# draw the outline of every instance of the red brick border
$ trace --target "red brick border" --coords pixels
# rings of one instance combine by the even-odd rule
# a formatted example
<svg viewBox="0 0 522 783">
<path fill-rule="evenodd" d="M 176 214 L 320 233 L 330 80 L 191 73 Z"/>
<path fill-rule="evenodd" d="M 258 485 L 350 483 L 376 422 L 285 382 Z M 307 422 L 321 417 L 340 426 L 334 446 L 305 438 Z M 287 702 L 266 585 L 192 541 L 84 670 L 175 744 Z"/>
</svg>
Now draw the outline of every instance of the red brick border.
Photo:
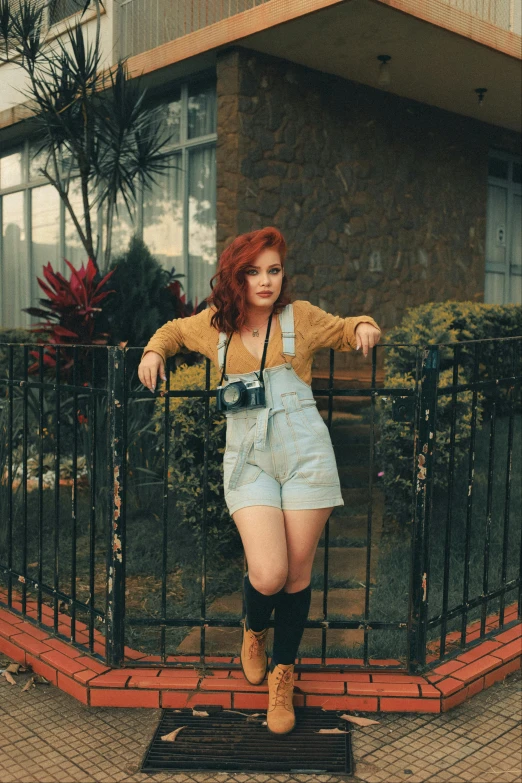
<svg viewBox="0 0 522 783">
<path fill-rule="evenodd" d="M 53 684 L 88 706 L 176 708 L 217 703 L 226 708 L 267 709 L 268 685 L 252 686 L 238 670 L 217 669 L 203 677 L 197 669 L 151 668 L 113 669 L 5 608 L 0 608 L 0 651 L 42 675 Z M 436 713 L 447 711 L 521 667 L 522 653 L 522 623 L 518 622 L 495 636 L 443 663 L 422 676 L 387 672 L 295 672 L 294 706 L 320 706 L 326 710 L 343 710 Z M 125 647 L 125 655 L 136 660 L 157 660 L 159 656 L 147 656 Z M 505 611 L 505 625 L 517 621 L 517 605 L 513 604 Z M 94 650 L 104 655 L 104 636 L 95 630 Z M 206 662 L 239 663 L 239 658 L 209 656 Z M 52 609 L 42 606 L 43 624 L 53 625 Z M 168 656 L 169 661 L 199 661 L 199 656 Z M 69 634 L 70 618 L 64 614 L 58 630 Z M 77 621 L 76 626 L 83 641 L 87 641 L 87 626 Z M 36 602 L 27 601 L 27 615 L 36 618 Z M 320 663 L 320 659 L 300 658 L 299 663 Z M 397 661 L 379 661 L 381 665 L 397 665 Z M 20 601 L 13 601 L 14 609 L 21 609 Z M 349 666 L 356 662 L 351 659 L 342 659 Z M 328 659 L 330 663 L 340 663 L 341 659 Z M 0 600 L 7 596 L 0 590 Z"/>
</svg>

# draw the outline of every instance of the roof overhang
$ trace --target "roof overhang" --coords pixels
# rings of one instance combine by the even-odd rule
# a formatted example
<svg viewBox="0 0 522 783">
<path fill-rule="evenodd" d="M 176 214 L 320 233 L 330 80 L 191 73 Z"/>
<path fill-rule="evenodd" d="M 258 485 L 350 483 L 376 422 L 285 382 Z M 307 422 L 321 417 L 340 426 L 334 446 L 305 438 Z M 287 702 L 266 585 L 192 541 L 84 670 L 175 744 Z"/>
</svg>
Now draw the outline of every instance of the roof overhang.
<svg viewBox="0 0 522 783">
<path fill-rule="evenodd" d="M 522 68 L 520 60 L 483 43 L 425 20 L 379 0 L 350 0 L 267 30 L 244 37 L 238 43 L 254 50 L 284 58 L 308 67 L 380 89 L 378 82 L 379 63 L 377 56 L 383 54 L 392 56 L 389 62 L 391 81 L 385 91 L 516 131 L 521 131 Z M 483 103 L 479 105 L 476 88 L 487 88 Z M 418 11 L 425 4 L 413 3 Z M 481 23 L 490 29 L 494 25 Z"/>
<path fill-rule="evenodd" d="M 380 89 L 377 79 L 380 53 L 390 55 L 391 82 L 385 91 L 519 132 L 522 126 L 520 93 L 522 89 L 522 37 L 457 9 L 440 0 L 309 0 L 286 0 L 263 4 L 129 59 L 130 72 L 154 75 L 154 83 L 179 74 L 191 67 L 208 66 L 217 52 L 233 43 Z M 482 87 L 488 90 L 481 106 L 474 89 Z"/>
<path fill-rule="evenodd" d="M 442 0 L 289 0 L 273 0 L 127 59 L 130 75 L 143 75 L 144 83 L 156 88 L 174 79 L 181 79 L 194 72 L 214 66 L 218 52 L 235 44 L 378 89 L 379 54 L 389 54 L 391 82 L 385 91 L 517 132 L 522 128 L 520 95 L 522 91 L 522 37 L 450 6 Z M 0 128 L 10 126 L 31 115 L 21 104 L 0 116 Z M 475 88 L 488 88 L 483 102 L 480 106 Z"/>
</svg>

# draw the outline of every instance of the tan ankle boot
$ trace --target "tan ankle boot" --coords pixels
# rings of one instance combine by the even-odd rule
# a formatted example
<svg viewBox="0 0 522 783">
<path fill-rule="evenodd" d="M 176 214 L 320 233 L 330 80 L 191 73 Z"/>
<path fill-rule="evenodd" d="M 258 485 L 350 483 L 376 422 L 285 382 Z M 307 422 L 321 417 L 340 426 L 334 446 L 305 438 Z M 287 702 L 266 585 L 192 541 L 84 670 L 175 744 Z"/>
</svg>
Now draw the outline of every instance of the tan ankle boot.
<svg viewBox="0 0 522 783">
<path fill-rule="evenodd" d="M 268 672 L 269 701 L 267 713 L 267 727 L 270 732 L 276 734 L 285 734 L 291 731 L 295 725 L 295 714 L 293 704 L 294 674 L 294 664 L 277 664 L 274 668 L 272 672 Z"/>
<path fill-rule="evenodd" d="M 268 628 L 258 632 L 246 628 L 246 619 L 244 625 L 242 646 L 240 656 L 241 665 L 244 675 L 248 682 L 255 685 L 261 684 L 265 678 L 268 666 L 268 661 L 266 651 L 266 645 Z"/>
</svg>

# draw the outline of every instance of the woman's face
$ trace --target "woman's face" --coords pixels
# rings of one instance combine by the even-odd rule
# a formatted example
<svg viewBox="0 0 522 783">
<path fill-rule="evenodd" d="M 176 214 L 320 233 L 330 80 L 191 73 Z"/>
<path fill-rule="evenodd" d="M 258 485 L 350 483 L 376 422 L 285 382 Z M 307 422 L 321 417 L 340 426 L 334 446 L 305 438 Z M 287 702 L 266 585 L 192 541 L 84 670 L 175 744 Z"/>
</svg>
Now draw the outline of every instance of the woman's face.
<svg viewBox="0 0 522 783">
<path fill-rule="evenodd" d="M 283 271 L 278 251 L 272 249 L 265 249 L 245 271 L 246 299 L 249 310 L 258 314 L 269 313 L 280 294 L 283 278 Z M 259 296 L 264 292 L 271 292 L 271 296 Z"/>
</svg>

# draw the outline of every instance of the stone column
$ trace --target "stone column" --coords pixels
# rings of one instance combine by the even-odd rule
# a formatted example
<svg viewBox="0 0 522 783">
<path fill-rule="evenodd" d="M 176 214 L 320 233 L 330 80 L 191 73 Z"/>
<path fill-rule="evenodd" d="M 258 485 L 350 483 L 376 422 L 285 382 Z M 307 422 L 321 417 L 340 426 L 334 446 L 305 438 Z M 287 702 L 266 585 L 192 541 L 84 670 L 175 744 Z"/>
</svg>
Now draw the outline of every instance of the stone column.
<svg viewBox="0 0 522 783">
<path fill-rule="evenodd" d="M 217 200 L 216 209 L 217 231 L 217 254 L 218 258 L 230 241 L 240 233 L 238 229 L 238 203 L 240 168 L 239 93 L 240 53 L 236 48 L 217 53 L 217 125 L 216 178 Z"/>
</svg>

